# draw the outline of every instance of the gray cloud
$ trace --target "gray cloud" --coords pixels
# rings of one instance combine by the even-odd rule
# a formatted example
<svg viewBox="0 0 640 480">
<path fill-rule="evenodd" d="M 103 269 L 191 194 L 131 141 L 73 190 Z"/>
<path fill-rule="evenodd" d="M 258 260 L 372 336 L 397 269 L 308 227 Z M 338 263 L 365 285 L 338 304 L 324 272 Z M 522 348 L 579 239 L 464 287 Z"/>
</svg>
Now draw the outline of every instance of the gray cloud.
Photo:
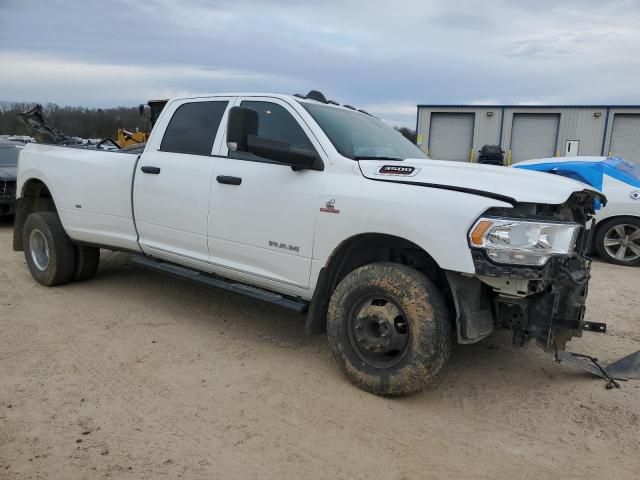
<svg viewBox="0 0 640 480">
<path fill-rule="evenodd" d="M 31 100 L 97 106 L 139 103 L 149 97 L 208 91 L 253 91 L 304 92 L 317 87 L 336 100 L 359 105 L 393 122 L 411 125 L 415 120 L 415 103 L 472 103 L 477 101 L 559 103 L 638 102 L 635 80 L 640 74 L 640 7 L 637 1 L 548 0 L 475 2 L 470 0 L 436 1 L 405 0 L 401 5 L 383 0 L 303 2 L 292 0 L 236 0 L 232 2 L 197 0 L 148 0 L 140 2 L 86 0 L 80 3 L 62 0 L 0 0 L 0 99 Z"/>
</svg>

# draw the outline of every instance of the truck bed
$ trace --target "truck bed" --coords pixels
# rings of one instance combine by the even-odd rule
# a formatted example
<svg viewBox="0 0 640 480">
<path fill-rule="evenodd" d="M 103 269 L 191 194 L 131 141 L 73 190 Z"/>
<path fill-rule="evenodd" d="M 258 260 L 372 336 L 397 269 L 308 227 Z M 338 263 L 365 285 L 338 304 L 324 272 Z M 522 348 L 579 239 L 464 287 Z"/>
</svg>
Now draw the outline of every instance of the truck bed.
<svg viewBox="0 0 640 480">
<path fill-rule="evenodd" d="M 26 145 L 20 155 L 20 172 L 18 180 L 18 192 L 22 191 L 25 178 L 39 179 L 48 186 L 68 235 L 74 240 L 83 241 L 138 251 L 137 236 L 132 213 L 132 182 L 138 155 L 118 152 L 38 144 Z"/>
</svg>

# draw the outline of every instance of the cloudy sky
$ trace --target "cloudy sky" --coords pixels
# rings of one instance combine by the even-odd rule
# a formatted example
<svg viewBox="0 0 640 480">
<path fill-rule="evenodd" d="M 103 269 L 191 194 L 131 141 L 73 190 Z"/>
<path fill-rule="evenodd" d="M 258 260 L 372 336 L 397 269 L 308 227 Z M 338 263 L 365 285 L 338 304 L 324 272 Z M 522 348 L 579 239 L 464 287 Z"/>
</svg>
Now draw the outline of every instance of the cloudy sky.
<svg viewBox="0 0 640 480">
<path fill-rule="evenodd" d="M 101 106 L 136 105 L 150 98 L 162 98 L 184 93 L 256 91 L 291 93 L 318 89 L 338 101 L 359 106 L 395 124 L 414 125 L 416 103 L 640 103 L 640 1 L 628 0 L 495 0 L 403 0 L 326 0 L 304 1 L 288 0 L 149 0 L 133 1 L 103 0 L 0 0 L 0 100 L 51 102 L 67 105 Z"/>
</svg>

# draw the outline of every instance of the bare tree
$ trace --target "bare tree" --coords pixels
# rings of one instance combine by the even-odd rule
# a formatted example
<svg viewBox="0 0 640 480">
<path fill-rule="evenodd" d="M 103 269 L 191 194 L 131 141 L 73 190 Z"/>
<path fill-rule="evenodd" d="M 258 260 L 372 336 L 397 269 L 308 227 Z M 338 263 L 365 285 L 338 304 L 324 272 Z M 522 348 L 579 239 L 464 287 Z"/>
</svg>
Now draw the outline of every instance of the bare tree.
<svg viewBox="0 0 640 480">
<path fill-rule="evenodd" d="M 406 127 L 394 127 L 395 129 L 408 139 L 414 144 L 416 144 L 417 140 L 416 132 L 413 130 Z"/>
</svg>

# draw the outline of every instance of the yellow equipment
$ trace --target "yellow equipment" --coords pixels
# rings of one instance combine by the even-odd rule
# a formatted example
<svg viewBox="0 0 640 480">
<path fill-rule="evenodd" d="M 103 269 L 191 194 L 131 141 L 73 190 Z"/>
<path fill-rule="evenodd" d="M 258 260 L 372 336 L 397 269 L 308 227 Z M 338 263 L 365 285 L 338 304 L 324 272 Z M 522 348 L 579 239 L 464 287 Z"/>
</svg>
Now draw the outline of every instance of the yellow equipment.
<svg viewBox="0 0 640 480">
<path fill-rule="evenodd" d="M 148 139 L 150 134 L 149 121 L 152 128 L 168 100 L 149 100 L 147 104 L 149 108 L 147 111 L 144 104 L 139 105 L 139 113 L 147 119 L 147 125 L 146 132 L 131 132 L 120 127 L 117 132 L 117 143 L 120 148 L 125 148 L 130 147 L 135 149 L 135 145 L 142 147 Z"/>
<path fill-rule="evenodd" d="M 132 132 L 128 131 L 120 127 L 117 132 L 117 144 L 122 148 L 137 144 L 146 143 L 148 135 L 144 132 L 138 132 L 140 131 Z"/>
</svg>

